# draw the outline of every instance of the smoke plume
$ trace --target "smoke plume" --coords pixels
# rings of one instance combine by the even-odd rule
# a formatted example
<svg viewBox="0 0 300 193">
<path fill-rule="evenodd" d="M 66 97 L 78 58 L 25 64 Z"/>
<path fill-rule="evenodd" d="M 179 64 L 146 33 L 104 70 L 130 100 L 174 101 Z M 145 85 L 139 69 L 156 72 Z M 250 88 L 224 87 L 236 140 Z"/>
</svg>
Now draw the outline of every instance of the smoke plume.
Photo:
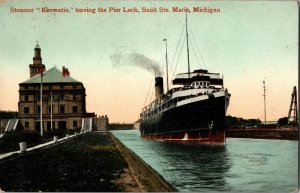
<svg viewBox="0 0 300 193">
<path fill-rule="evenodd" d="M 137 53 L 125 54 L 125 55 L 121 53 L 115 53 L 110 56 L 110 58 L 112 63 L 114 67 L 125 66 L 134 66 L 139 67 L 151 73 L 155 74 L 156 78 L 158 76 L 162 76 L 162 71 L 161 71 L 159 63 L 149 58 L 142 54 Z"/>
</svg>

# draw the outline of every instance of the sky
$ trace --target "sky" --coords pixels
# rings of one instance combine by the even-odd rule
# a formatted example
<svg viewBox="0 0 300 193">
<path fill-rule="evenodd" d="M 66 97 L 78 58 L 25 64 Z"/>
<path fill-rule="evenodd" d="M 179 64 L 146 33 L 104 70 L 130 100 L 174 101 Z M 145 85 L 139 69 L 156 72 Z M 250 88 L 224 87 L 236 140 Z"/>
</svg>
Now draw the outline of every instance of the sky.
<svg viewBox="0 0 300 193">
<path fill-rule="evenodd" d="M 186 47 L 175 54 L 177 46 L 181 49 L 182 43 L 178 43 L 185 23 L 185 13 L 179 12 L 172 12 L 172 7 L 188 8 L 192 11 L 187 14 L 191 45 L 194 49 L 190 48 L 191 70 L 205 68 L 210 72 L 223 74 L 225 86 L 231 94 L 230 104 L 226 115 L 264 120 L 263 81 L 265 80 L 267 89 L 266 91 L 267 121 L 276 121 L 280 118 L 288 115 L 293 86 L 298 86 L 298 16 L 299 12 L 297 1 L 199 1 L 167 0 L 163 1 L 141 0 L 132 1 L 104 0 L 0 0 L 0 35 L 1 39 L 0 50 L 0 110 L 10 110 L 17 111 L 18 105 L 18 84 L 29 78 L 29 64 L 31 64 L 35 46 L 37 41 L 41 48 L 42 58 L 47 70 L 56 65 L 60 70 L 64 66 L 68 67 L 72 77 L 82 82 L 86 88 L 87 100 L 87 112 L 94 112 L 98 115 L 108 115 L 110 122 L 121 122 L 130 123 L 137 120 L 144 105 L 149 103 L 154 94 L 154 75 L 135 65 L 114 65 L 110 57 L 117 52 L 124 55 L 135 54 L 141 54 L 158 64 L 163 70 L 165 76 L 165 37 L 168 42 L 169 72 L 170 80 L 173 74 L 187 72 Z M 119 7 L 122 12 L 87 13 L 75 12 L 76 8 L 100 8 Z M 39 11 L 42 7 L 70 9 L 67 13 L 48 13 Z M 218 13 L 192 12 L 193 7 L 210 8 L 220 9 Z M 142 7 L 151 8 L 167 8 L 171 12 L 156 12 L 148 13 L 142 12 Z M 34 12 L 11 12 L 11 8 L 33 8 Z M 136 8 L 141 12 L 123 12 L 123 9 Z"/>
</svg>

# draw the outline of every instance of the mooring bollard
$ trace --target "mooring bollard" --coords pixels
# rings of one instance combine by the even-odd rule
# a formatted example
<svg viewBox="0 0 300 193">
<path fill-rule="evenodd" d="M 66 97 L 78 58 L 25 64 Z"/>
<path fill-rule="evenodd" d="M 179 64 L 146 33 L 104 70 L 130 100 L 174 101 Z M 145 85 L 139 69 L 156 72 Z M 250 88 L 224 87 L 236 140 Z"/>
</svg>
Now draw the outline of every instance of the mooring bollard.
<svg viewBox="0 0 300 193">
<path fill-rule="evenodd" d="M 68 139 L 69 138 L 69 134 L 66 134 L 66 138 Z"/>
<path fill-rule="evenodd" d="M 58 140 L 58 137 L 56 136 L 54 136 L 53 140 L 55 144 Z"/>
<path fill-rule="evenodd" d="M 27 149 L 27 142 L 21 142 L 19 143 L 20 149 L 21 152 L 25 152 Z"/>
</svg>

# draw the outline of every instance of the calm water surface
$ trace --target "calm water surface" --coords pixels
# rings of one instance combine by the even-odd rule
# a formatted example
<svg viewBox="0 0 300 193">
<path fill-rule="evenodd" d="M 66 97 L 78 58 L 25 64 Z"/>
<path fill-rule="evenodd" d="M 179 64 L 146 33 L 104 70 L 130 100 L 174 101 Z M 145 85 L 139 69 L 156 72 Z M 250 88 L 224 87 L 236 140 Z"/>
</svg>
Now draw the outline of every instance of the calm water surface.
<svg viewBox="0 0 300 193">
<path fill-rule="evenodd" d="M 224 147 L 216 146 L 186 145 L 147 140 L 141 139 L 139 131 L 113 131 L 112 133 L 153 168 L 158 172 L 169 182 L 180 191 L 207 191 L 254 192 L 291 192 L 295 191 L 298 185 L 298 141 L 276 140 L 246 139 L 228 138 Z"/>
</svg>

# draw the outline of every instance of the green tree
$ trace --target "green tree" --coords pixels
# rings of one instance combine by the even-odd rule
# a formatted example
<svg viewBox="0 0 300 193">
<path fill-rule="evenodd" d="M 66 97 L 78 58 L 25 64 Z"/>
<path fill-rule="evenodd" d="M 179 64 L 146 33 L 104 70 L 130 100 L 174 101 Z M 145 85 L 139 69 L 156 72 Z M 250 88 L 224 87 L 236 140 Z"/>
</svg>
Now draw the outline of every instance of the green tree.
<svg viewBox="0 0 300 193">
<path fill-rule="evenodd" d="M 286 117 L 282 117 L 284 118 L 280 118 L 278 121 L 278 123 L 280 126 L 284 126 L 288 125 L 288 118 Z"/>
</svg>

